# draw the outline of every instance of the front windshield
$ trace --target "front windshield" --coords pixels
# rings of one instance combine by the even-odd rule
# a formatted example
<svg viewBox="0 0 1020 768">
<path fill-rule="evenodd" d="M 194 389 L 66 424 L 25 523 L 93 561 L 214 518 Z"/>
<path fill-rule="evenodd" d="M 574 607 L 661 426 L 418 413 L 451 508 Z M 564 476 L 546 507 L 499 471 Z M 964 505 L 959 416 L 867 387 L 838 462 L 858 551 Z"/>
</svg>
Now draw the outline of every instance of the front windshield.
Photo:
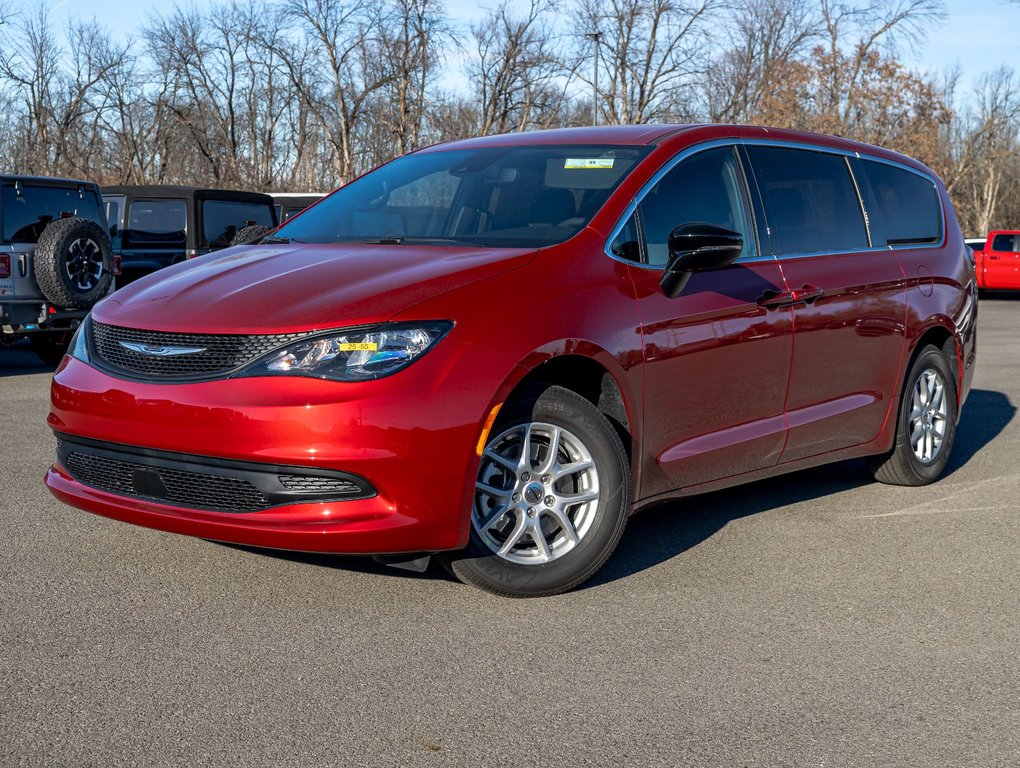
<svg viewBox="0 0 1020 768">
<path fill-rule="evenodd" d="M 539 247 L 560 243 L 583 229 L 628 172 L 649 152 L 646 147 L 588 145 L 580 146 L 526 146 L 432 151 L 404 156 L 348 184 L 304 214 L 282 226 L 273 237 L 308 243 L 361 242 L 457 244 L 490 247 Z"/>
</svg>

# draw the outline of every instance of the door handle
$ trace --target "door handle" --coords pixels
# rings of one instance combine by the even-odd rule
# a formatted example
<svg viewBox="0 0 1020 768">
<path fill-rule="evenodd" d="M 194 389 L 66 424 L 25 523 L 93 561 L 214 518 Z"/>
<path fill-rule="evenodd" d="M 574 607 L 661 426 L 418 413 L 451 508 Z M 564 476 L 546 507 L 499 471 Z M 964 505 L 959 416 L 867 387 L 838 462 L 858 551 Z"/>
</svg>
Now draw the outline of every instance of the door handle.
<svg viewBox="0 0 1020 768">
<path fill-rule="evenodd" d="M 766 309 L 772 309 L 790 305 L 797 302 L 794 296 L 794 291 L 790 290 L 780 291 L 776 291 L 769 289 L 764 292 L 757 300 L 758 305 Z"/>
<path fill-rule="evenodd" d="M 809 284 L 805 285 L 798 289 L 790 289 L 783 291 L 766 290 L 757 300 L 758 305 L 767 309 L 779 308 L 800 303 L 811 303 L 824 295 L 824 290 Z"/>
<path fill-rule="evenodd" d="M 794 291 L 797 301 L 802 301 L 808 303 L 812 303 L 824 295 L 824 290 L 815 286 L 808 284 L 804 284 L 801 288 Z"/>
</svg>

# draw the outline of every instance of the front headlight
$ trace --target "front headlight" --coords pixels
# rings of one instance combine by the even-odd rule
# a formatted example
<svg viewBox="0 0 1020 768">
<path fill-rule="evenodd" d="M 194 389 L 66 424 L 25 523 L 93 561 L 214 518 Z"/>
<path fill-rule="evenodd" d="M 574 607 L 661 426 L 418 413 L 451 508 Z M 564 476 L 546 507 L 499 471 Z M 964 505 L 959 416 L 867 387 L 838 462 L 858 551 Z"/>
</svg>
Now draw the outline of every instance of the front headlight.
<svg viewBox="0 0 1020 768">
<path fill-rule="evenodd" d="M 240 377 L 261 376 L 294 375 L 350 382 L 377 379 L 399 371 L 423 355 L 448 333 L 454 324 L 447 321 L 382 325 L 367 329 L 349 331 L 309 338 L 270 353 L 238 373 Z"/>
<path fill-rule="evenodd" d="M 90 314 L 84 318 L 75 331 L 68 346 L 68 354 L 74 358 L 86 363 L 90 362 L 89 357 L 87 339 L 87 326 L 90 324 Z"/>
</svg>

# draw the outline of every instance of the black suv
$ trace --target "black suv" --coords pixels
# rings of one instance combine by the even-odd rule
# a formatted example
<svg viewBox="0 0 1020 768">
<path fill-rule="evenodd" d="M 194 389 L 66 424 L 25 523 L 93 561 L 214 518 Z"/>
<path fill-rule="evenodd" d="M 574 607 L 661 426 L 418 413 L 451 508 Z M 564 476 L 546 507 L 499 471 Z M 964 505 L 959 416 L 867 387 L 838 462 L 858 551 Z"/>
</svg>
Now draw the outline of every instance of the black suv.
<svg viewBox="0 0 1020 768">
<path fill-rule="evenodd" d="M 278 221 L 273 199 L 267 195 L 249 192 L 164 185 L 144 186 L 109 186 L 102 189 L 114 252 L 122 258 L 123 284 L 162 267 L 215 250 L 237 244 L 257 234 L 263 234 L 276 226 Z"/>
<path fill-rule="evenodd" d="M 0 344 L 7 345 L 28 336 L 34 350 L 45 363 L 55 365 L 60 362 L 72 332 L 94 304 L 114 289 L 115 260 L 107 232 L 107 223 L 97 185 L 89 181 L 0 174 L 0 221 L 2 232 L 0 243 Z"/>
</svg>

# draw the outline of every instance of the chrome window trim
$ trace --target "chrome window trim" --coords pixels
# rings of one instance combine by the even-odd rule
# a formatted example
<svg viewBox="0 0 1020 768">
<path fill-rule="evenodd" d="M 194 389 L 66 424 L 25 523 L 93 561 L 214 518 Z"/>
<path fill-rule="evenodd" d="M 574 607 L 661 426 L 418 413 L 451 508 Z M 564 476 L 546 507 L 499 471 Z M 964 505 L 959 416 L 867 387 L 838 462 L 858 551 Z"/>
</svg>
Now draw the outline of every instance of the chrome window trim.
<svg viewBox="0 0 1020 768">
<path fill-rule="evenodd" d="M 612 252 L 611 245 L 648 192 L 674 167 L 696 153 L 722 146 L 762 146 L 805 150 L 882 163 L 914 174 L 931 183 L 935 191 L 939 207 L 940 238 L 938 242 L 894 245 L 874 245 L 864 248 L 845 250 L 763 254 L 739 258 L 735 263 L 742 264 L 826 256 L 835 256 L 859 253 L 939 248 L 946 244 L 945 207 L 936 182 L 931 175 L 897 161 L 853 150 L 847 150 L 802 142 L 774 139 L 745 139 L 731 137 L 710 140 L 685 148 L 668 160 L 641 188 L 630 202 L 611 231 L 605 242 L 603 252 L 611 259 L 641 269 L 662 271 L 663 267 L 641 263 L 618 256 Z M 858 192 L 868 240 L 872 242 L 869 214 L 859 191 L 859 184 L 853 171 L 852 165 L 848 163 L 848 170 L 855 188 Z"/>
</svg>

